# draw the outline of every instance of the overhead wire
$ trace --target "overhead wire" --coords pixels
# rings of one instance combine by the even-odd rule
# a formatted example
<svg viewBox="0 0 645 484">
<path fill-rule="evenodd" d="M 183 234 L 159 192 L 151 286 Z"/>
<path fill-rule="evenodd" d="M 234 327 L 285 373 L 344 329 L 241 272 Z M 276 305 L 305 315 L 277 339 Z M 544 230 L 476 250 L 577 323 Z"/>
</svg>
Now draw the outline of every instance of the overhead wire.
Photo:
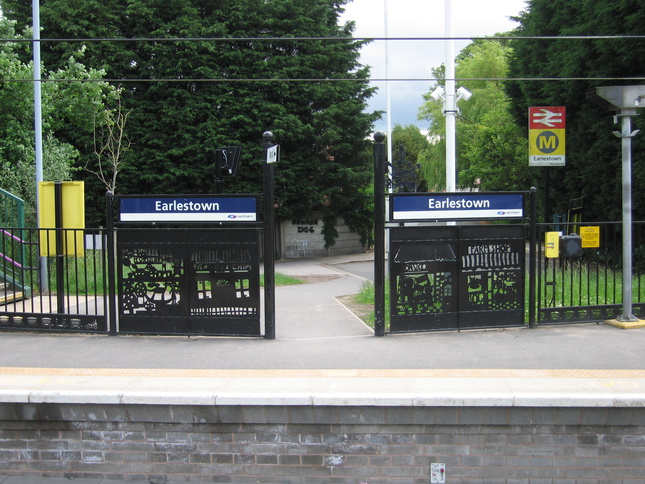
<svg viewBox="0 0 645 484">
<path fill-rule="evenodd" d="M 261 36 L 251 37 L 148 37 L 126 38 L 119 37 L 109 38 L 43 38 L 36 40 L 29 38 L 8 39 L 4 38 L 0 39 L 0 43 L 92 43 L 111 42 L 115 43 L 136 42 L 249 42 L 333 41 L 354 42 L 389 41 L 444 41 L 448 40 L 463 41 L 554 40 L 644 40 L 645 35 L 584 35 L 538 36 L 499 35 L 482 37 L 474 36 L 452 37 L 365 37 L 265 37 Z M 177 77 L 175 78 L 99 78 L 77 79 L 51 79 L 45 78 L 38 80 L 42 82 L 88 82 L 131 83 L 154 83 L 158 82 L 175 83 L 246 83 L 301 82 L 369 82 L 373 83 L 386 82 L 437 82 L 446 80 L 431 77 L 415 78 L 261 78 L 189 78 Z M 609 77 L 565 76 L 563 77 L 500 77 L 456 78 L 455 82 L 479 81 L 508 82 L 544 81 L 548 82 L 567 81 L 644 81 L 645 77 Z M 37 81 L 33 79 L 3 78 L 0 82 L 33 82 Z"/>
<path fill-rule="evenodd" d="M 124 37 L 102 38 L 42 38 L 36 41 L 43 43 L 51 43 L 114 42 L 194 42 L 198 41 L 204 42 L 271 41 L 357 41 L 361 42 L 380 41 L 443 41 L 452 40 L 456 41 L 507 40 L 636 40 L 645 39 L 645 35 L 633 35 L 564 35 L 542 36 L 524 36 L 512 35 L 504 36 L 470 36 L 448 37 L 437 36 L 429 37 L 334 37 L 322 36 L 318 37 L 312 36 L 308 37 L 286 36 L 275 37 L 269 36 L 243 37 Z M 11 42 L 30 43 L 35 41 L 30 38 L 22 38 L 14 39 L 0 38 L 0 42 Z"/>
</svg>

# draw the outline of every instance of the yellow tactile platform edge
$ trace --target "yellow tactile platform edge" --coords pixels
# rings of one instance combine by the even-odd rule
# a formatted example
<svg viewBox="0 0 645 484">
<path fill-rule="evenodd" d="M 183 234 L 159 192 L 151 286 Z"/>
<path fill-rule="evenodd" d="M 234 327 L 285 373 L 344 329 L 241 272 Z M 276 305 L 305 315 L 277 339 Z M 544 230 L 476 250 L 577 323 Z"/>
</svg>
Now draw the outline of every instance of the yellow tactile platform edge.
<svg viewBox="0 0 645 484">
<path fill-rule="evenodd" d="M 389 377 L 396 378 L 645 378 L 645 370 L 607 369 L 132 369 L 110 368 L 44 368 L 22 367 L 0 367 L 0 375 L 24 375 L 121 377 L 132 376 L 147 377 L 232 378 L 332 378 L 354 377 L 367 378 L 372 377 L 385 378 Z"/>
</svg>

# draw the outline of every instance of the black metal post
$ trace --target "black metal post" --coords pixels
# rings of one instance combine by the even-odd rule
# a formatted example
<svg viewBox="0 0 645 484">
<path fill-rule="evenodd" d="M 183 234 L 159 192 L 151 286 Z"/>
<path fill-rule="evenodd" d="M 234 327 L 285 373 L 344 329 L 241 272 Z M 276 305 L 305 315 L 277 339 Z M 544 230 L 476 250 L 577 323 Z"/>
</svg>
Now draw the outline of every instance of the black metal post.
<svg viewBox="0 0 645 484">
<path fill-rule="evenodd" d="M 107 239 L 107 262 L 108 300 L 108 312 L 107 316 L 108 320 L 108 328 L 109 334 L 113 336 L 117 334 L 116 299 L 117 297 L 115 279 L 116 275 L 115 266 L 115 247 L 114 212 L 113 205 L 114 197 L 111 191 L 106 192 L 106 213 L 107 221 L 106 225 Z"/>
<path fill-rule="evenodd" d="M 221 150 L 217 149 L 216 152 L 214 165 L 215 175 L 215 194 L 222 194 L 222 155 Z"/>
<path fill-rule="evenodd" d="M 550 209 L 550 202 L 549 198 L 550 188 L 550 170 L 548 166 L 544 170 L 544 223 L 550 223 L 552 220 L 549 219 Z"/>
<path fill-rule="evenodd" d="M 267 130 L 263 135 L 264 189 L 264 276 L 265 312 L 265 339 L 275 339 L 275 234 L 274 211 L 274 163 L 267 163 L 267 150 L 273 146 L 273 133 Z"/>
<path fill-rule="evenodd" d="M 373 147 L 374 159 L 374 236 L 375 240 L 374 245 L 374 274 L 375 296 L 374 309 L 375 309 L 374 332 L 375 336 L 385 336 L 385 180 L 386 166 L 385 143 L 384 145 L 385 135 L 381 132 L 376 132 L 374 136 L 375 143 Z"/>
<path fill-rule="evenodd" d="M 64 258 L 65 253 L 63 223 L 63 181 L 57 181 L 54 183 L 55 225 L 56 255 L 56 267 L 57 307 L 58 314 L 65 314 L 65 281 Z"/>
<path fill-rule="evenodd" d="M 534 329 L 536 326 L 536 280 L 537 258 L 536 243 L 537 245 L 537 201 L 536 188 L 531 186 L 530 193 L 530 235 L 529 240 L 529 296 L 528 300 L 529 308 L 528 314 L 529 318 L 529 328 Z"/>
</svg>

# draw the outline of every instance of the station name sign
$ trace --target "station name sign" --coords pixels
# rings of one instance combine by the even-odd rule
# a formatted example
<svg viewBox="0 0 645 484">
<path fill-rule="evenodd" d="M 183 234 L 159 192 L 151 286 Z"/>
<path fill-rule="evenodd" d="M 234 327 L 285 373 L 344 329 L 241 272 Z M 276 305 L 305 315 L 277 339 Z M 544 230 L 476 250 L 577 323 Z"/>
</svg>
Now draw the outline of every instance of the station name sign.
<svg viewBox="0 0 645 484">
<path fill-rule="evenodd" d="M 119 218 L 120 222 L 172 222 L 176 223 L 221 222 L 257 222 L 257 196 L 252 196 L 152 196 L 148 197 L 120 197 Z"/>
<path fill-rule="evenodd" d="M 390 203 L 390 220 L 395 221 L 448 220 L 471 219 L 495 219 L 522 218 L 524 214 L 524 199 L 523 194 L 471 193 L 452 193 L 448 194 L 436 193 L 418 193 L 410 194 L 392 195 Z"/>
</svg>

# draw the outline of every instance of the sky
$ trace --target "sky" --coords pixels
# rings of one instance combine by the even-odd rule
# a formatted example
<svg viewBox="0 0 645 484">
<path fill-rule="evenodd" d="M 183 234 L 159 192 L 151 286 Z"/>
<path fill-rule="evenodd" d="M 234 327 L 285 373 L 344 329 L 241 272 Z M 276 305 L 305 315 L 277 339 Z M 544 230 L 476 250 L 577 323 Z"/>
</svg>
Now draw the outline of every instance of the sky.
<svg viewBox="0 0 645 484">
<path fill-rule="evenodd" d="M 361 51 L 361 64 L 371 66 L 371 79 L 389 79 L 391 126 L 398 124 L 405 125 L 415 124 L 425 133 L 429 123 L 417 120 L 418 109 L 423 103 L 423 94 L 429 92 L 431 85 L 431 69 L 444 63 L 445 53 L 445 41 L 425 41 L 391 40 L 387 42 L 379 40 L 364 46 Z M 354 38 L 366 37 L 446 37 L 445 0 L 354 0 L 345 6 L 345 11 L 340 22 L 355 21 Z M 510 19 L 526 9 L 526 0 L 451 0 L 453 7 L 453 28 L 455 37 L 473 37 L 490 36 L 514 29 L 518 24 Z M 385 112 L 387 107 L 386 83 L 377 81 L 370 84 L 378 88 L 378 92 L 369 102 L 368 111 L 380 110 Z M 387 132 L 386 114 L 375 124 L 376 130 Z M 455 55 L 470 42 L 455 41 Z M 408 83 L 393 79 L 427 79 Z M 387 11 L 387 36 L 386 31 L 386 7 Z"/>
</svg>

